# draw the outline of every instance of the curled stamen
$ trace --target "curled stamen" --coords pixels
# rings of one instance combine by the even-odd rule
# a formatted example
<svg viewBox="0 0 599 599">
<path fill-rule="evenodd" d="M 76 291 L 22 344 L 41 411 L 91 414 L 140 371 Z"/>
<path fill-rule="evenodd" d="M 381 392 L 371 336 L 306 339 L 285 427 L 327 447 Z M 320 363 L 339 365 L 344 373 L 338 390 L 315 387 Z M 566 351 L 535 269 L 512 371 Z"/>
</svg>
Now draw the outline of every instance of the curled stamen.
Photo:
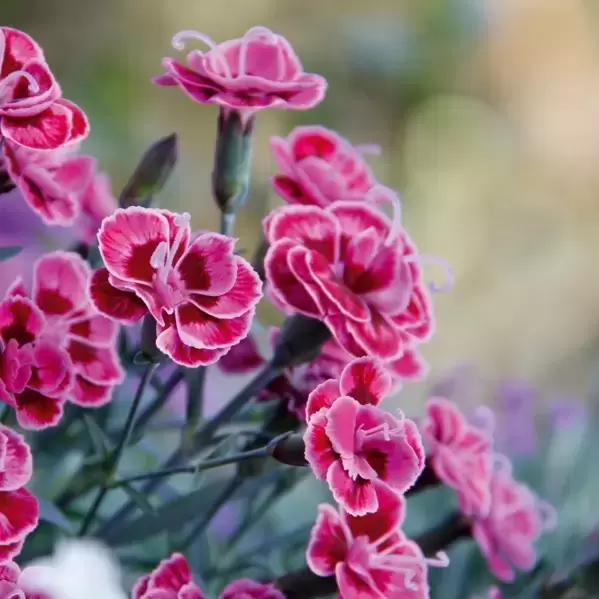
<svg viewBox="0 0 599 599">
<path fill-rule="evenodd" d="M 361 154 L 380 155 L 382 154 L 382 149 L 380 145 L 376 144 L 360 144 L 353 147 L 357 152 Z"/>
<path fill-rule="evenodd" d="M 150 264 L 153 268 L 158 270 L 163 269 L 166 263 L 167 256 L 168 252 L 168 246 L 167 242 L 160 242 L 155 249 L 150 258 Z"/>
<path fill-rule="evenodd" d="M 33 76 L 29 73 L 23 70 L 19 70 L 11 73 L 4 78 L 0 84 L 0 93 L 11 83 L 16 79 L 23 77 L 28 81 L 28 88 L 31 93 L 35 94 L 39 92 L 40 88 L 39 84 Z"/>
<path fill-rule="evenodd" d="M 200 32 L 192 30 L 184 30 L 174 35 L 171 41 L 172 47 L 179 51 L 183 51 L 186 45 L 184 40 L 192 39 L 196 39 L 205 43 L 210 48 L 210 55 L 215 57 L 226 76 L 230 78 L 232 75 L 228 63 L 219 46 L 208 36 Z"/>
<path fill-rule="evenodd" d="M 401 203 L 398 194 L 391 189 L 383 185 L 377 185 L 368 192 L 366 199 L 378 205 L 391 204 L 393 210 L 392 223 L 389 233 L 385 242 L 387 246 L 393 243 L 400 237 L 403 232 L 403 226 L 401 221 L 402 213 Z"/>
<path fill-rule="evenodd" d="M 430 291 L 434 293 L 443 293 L 449 290 L 454 285 L 455 278 L 452 267 L 447 262 L 435 256 L 424 255 L 420 254 L 418 258 L 420 264 L 427 262 L 435 264 L 439 266 L 445 270 L 447 277 L 446 282 L 440 285 L 434 282 L 430 283 L 429 286 Z"/>
</svg>

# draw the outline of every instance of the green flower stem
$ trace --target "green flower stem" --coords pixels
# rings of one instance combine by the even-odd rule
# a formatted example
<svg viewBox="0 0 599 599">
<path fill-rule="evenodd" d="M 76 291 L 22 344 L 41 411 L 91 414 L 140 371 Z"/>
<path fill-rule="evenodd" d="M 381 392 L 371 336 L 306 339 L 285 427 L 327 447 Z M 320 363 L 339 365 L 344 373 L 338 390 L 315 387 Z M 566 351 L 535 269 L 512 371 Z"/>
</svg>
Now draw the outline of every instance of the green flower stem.
<svg viewBox="0 0 599 599">
<path fill-rule="evenodd" d="M 308 599 L 327 596 L 337 593 L 337 584 L 334 576 L 324 577 L 319 577 L 308 568 L 289 573 L 277 579 L 274 583 L 279 590 L 284 593 L 287 599 Z M 458 512 L 452 514 L 436 528 L 415 539 L 425 555 L 433 555 L 445 549 L 458 540 L 470 536 L 470 525 L 467 519 Z"/>
<path fill-rule="evenodd" d="M 194 435 L 193 450 L 192 454 L 187 456 L 190 458 L 197 454 L 212 443 L 213 439 L 221 426 L 230 422 L 233 417 L 252 401 L 255 395 L 282 372 L 284 366 L 276 366 L 269 362 L 240 392 L 211 419 L 203 422 Z M 100 535 L 104 535 L 120 525 L 136 508 L 135 502 L 130 500 L 109 520 L 100 529 Z M 166 469 L 180 466 L 186 457 L 180 449 L 172 453 L 160 469 Z M 145 494 L 151 493 L 159 486 L 162 479 L 155 478 L 150 480 L 142 487 L 141 492 Z"/>
<path fill-rule="evenodd" d="M 121 437 L 115 450 L 111 455 L 106 470 L 108 481 L 103 484 L 99 490 L 94 501 L 83 522 L 79 531 L 78 536 L 83 536 L 87 534 L 93 522 L 110 487 L 110 479 L 114 476 L 123 453 L 130 440 L 134 425 L 137 412 L 142 399 L 151 379 L 153 373 L 157 365 L 151 363 L 147 367 L 141 379 L 136 393 L 130 408 Z"/>
<path fill-rule="evenodd" d="M 186 414 L 186 422 L 182 432 L 181 443 L 181 448 L 185 454 L 192 453 L 194 434 L 198 427 L 202 416 L 205 383 L 207 367 L 200 367 L 189 372 L 188 377 Z"/>
<path fill-rule="evenodd" d="M 227 456 L 207 459 L 195 465 L 187 466 L 181 466 L 145 473 L 131 477 L 115 480 L 110 485 L 111 488 L 117 487 L 136 482 L 158 478 L 164 478 L 179 474 L 195 474 L 199 472 L 231 464 L 258 457 L 266 457 L 273 454 L 276 450 L 278 445 L 285 442 L 290 434 L 286 433 L 274 438 L 265 446 L 249 451 L 237 453 Z"/>
<path fill-rule="evenodd" d="M 185 376 L 185 371 L 181 368 L 177 368 L 165 382 L 154 401 L 142 411 L 134 426 L 132 437 L 136 441 L 141 437 L 146 426 L 164 407 L 168 401 L 172 392 L 183 380 Z"/>
<path fill-rule="evenodd" d="M 221 212 L 221 221 L 220 230 L 221 234 L 227 236 L 232 237 L 234 233 L 235 222 L 236 218 L 236 214 L 231 212 Z"/>
<path fill-rule="evenodd" d="M 243 485 L 244 481 L 241 477 L 235 476 L 223 491 L 217 498 L 206 514 L 197 522 L 189 533 L 180 544 L 178 549 L 182 552 L 189 548 L 193 544 L 195 540 L 203 534 L 216 514 L 235 494 L 239 488 Z"/>
</svg>

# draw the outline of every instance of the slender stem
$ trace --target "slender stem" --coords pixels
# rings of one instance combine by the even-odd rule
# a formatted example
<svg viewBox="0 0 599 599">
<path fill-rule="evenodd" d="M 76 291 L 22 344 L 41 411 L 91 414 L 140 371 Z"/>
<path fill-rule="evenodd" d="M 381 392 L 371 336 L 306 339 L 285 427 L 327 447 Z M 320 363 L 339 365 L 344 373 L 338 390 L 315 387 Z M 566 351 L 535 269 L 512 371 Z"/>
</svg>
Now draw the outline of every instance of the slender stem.
<svg viewBox="0 0 599 599">
<path fill-rule="evenodd" d="M 141 379 L 136 393 L 130 408 L 121 437 L 114 452 L 111 456 L 107 468 L 108 481 L 112 478 L 118 467 L 119 462 L 126 447 L 130 440 L 136 415 L 141 401 L 150 381 L 152 375 L 156 367 L 156 364 L 150 364 L 147 367 Z M 94 501 L 83 522 L 79 531 L 78 536 L 84 536 L 88 531 L 93 522 L 108 491 L 111 486 L 105 482 L 98 492 Z"/>
<path fill-rule="evenodd" d="M 251 401 L 259 391 L 280 374 L 281 368 L 268 363 L 241 391 L 210 420 L 205 421 L 198 429 L 194 437 L 193 455 L 197 454 L 212 442 L 221 425 L 226 424 Z M 134 501 L 130 499 L 100 530 L 100 535 L 104 535 L 120 525 L 137 507 Z M 181 465 L 185 457 L 183 453 L 179 448 L 162 464 L 161 469 L 170 468 Z M 146 494 L 153 492 L 162 483 L 160 478 L 150 479 L 140 490 Z"/>
<path fill-rule="evenodd" d="M 193 528 L 188 535 L 182 542 L 180 546 L 180 551 L 184 551 L 189 548 L 198 537 L 202 535 L 222 506 L 228 502 L 237 491 L 244 481 L 241 477 L 235 476 L 230 483 L 217 498 L 209 510 Z"/>
<path fill-rule="evenodd" d="M 231 455 L 207 459 L 195 465 L 187 466 L 179 466 L 140 474 L 135 476 L 117 480 L 110 485 L 112 487 L 119 487 L 130 483 L 157 478 L 165 478 L 177 474 L 194 474 L 206 470 L 222 466 L 240 462 L 258 457 L 265 457 L 273 454 L 276 450 L 278 444 L 286 441 L 288 434 L 283 434 L 275 438 L 266 445 L 256 449 L 248 451 L 236 453 Z"/>
<path fill-rule="evenodd" d="M 152 403 L 145 408 L 141 413 L 135 424 L 134 428 L 133 437 L 138 438 L 142 433 L 148 423 L 161 411 L 168 401 L 171 394 L 174 390 L 184 378 L 185 374 L 182 368 L 177 368 L 165 382 L 157 396 Z"/>
<path fill-rule="evenodd" d="M 236 214 L 232 212 L 221 212 L 221 219 L 220 230 L 221 234 L 227 236 L 232 237 L 234 233 Z"/>
<path fill-rule="evenodd" d="M 182 434 L 181 441 L 181 447 L 185 453 L 190 453 L 193 447 L 193 440 L 194 434 L 199 424 L 202 414 L 205 381 L 207 368 L 205 367 L 200 367 L 189 373 L 187 394 L 186 421 Z"/>
</svg>

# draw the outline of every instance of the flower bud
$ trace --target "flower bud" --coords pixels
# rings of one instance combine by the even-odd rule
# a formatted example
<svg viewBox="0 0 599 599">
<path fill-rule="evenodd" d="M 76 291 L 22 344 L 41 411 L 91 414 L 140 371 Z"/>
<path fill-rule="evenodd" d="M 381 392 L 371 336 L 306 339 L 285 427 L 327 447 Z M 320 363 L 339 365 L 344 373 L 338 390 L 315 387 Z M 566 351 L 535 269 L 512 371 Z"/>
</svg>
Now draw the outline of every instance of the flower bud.
<svg viewBox="0 0 599 599">
<path fill-rule="evenodd" d="M 141 205 L 148 207 L 152 202 L 155 195 L 161 191 L 177 162 L 177 135 L 174 133 L 157 141 L 144 153 L 131 177 L 125 186 L 119 197 L 119 205 L 123 208 L 136 205 Z"/>
<path fill-rule="evenodd" d="M 157 331 L 156 330 L 156 321 L 152 315 L 146 314 L 142 322 L 139 350 L 134 357 L 134 363 L 139 365 L 156 364 L 166 357 L 156 346 Z"/>
<path fill-rule="evenodd" d="M 223 108 L 219 115 L 217 136 L 212 179 L 213 195 L 223 215 L 234 215 L 245 203 L 248 196 L 250 181 L 254 120 L 253 116 L 243 118 L 239 112 Z"/>
<path fill-rule="evenodd" d="M 322 346 L 331 336 L 329 329 L 322 321 L 296 314 L 285 321 L 278 334 L 274 351 L 273 365 L 280 368 L 287 368 L 309 362 L 319 354 Z"/>
</svg>

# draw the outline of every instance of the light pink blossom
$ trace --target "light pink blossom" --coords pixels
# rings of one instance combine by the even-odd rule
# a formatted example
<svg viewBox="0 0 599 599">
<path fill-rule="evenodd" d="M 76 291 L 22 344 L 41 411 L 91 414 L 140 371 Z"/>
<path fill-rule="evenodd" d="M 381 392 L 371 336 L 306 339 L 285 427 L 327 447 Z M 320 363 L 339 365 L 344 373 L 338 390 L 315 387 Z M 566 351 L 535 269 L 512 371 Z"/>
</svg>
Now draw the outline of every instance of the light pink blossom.
<svg viewBox="0 0 599 599">
<path fill-rule="evenodd" d="M 323 321 L 341 346 L 354 357 L 369 355 L 385 361 L 399 360 L 407 350 L 432 336 L 434 325 L 431 300 L 424 282 L 414 245 L 401 225 L 398 204 L 393 222 L 376 206 L 363 202 L 340 201 L 326 207 L 290 205 L 271 212 L 264 221 L 265 236 L 270 246 L 265 258 L 265 271 L 268 284 L 267 291 L 271 300 L 286 313 L 298 313 Z"/>
<path fill-rule="evenodd" d="M 39 430 L 56 424 L 62 416 L 66 392 L 72 388 L 74 376 L 73 368 L 69 355 L 54 342 L 41 338 L 47 324 L 42 311 L 30 300 L 24 297 L 8 297 L 0 303 L 0 400 L 15 408 L 17 421 L 22 428 Z"/>
<path fill-rule="evenodd" d="M 27 587 L 26 583 L 23 579 L 21 570 L 15 562 L 11 561 L 0 564 L 0 597 L 7 599 L 53 599 L 46 594 L 42 594 L 38 591 Z"/>
<path fill-rule="evenodd" d="M 493 440 L 489 432 L 469 423 L 455 404 L 445 398 L 433 397 L 427 403 L 426 416 L 421 426 L 421 432 L 430 449 L 429 460 L 436 475 L 444 484 L 457 491 L 461 511 L 466 515 L 486 515 L 490 509 L 491 497 L 491 480 L 493 472 Z"/>
<path fill-rule="evenodd" d="M 80 198 L 88 186 L 92 183 L 96 167 L 96 161 L 92 157 L 76 155 L 77 148 L 73 146 L 52 151 L 32 150 L 7 141 L 2 151 L 8 174 L 19 190 L 23 198 L 32 210 L 48 225 L 71 226 L 81 211 Z"/>
<path fill-rule="evenodd" d="M 4 425 L 0 425 L 0 562 L 12 559 L 19 554 L 25 539 L 37 527 L 39 510 L 37 500 L 33 494 L 23 487 L 30 481 L 32 473 L 32 458 L 31 451 L 24 438 L 20 435 Z M 2 584 L 0 575 L 0 590 Z"/>
<path fill-rule="evenodd" d="M 503 458 L 491 481 L 491 501 L 490 510 L 487 516 L 475 519 L 472 526 L 472 533 L 488 563 L 491 571 L 502 582 L 512 582 L 515 578 L 517 570 L 530 571 L 535 567 L 537 560 L 537 552 L 534 545 L 544 531 L 550 530 L 555 526 L 556 516 L 553 507 L 538 498 L 528 486 L 513 479 L 507 458 Z"/>
<path fill-rule="evenodd" d="M 210 48 L 206 53 L 195 49 L 187 54 L 187 67 L 174 58 L 164 58 L 162 63 L 167 73 L 153 79 L 155 83 L 162 86 L 178 86 L 194 101 L 208 104 L 213 103 L 225 108 L 240 112 L 246 118 L 260 110 L 270 107 L 306 110 L 315 106 L 323 100 L 326 90 L 326 80 L 318 75 L 304 72 L 301 63 L 287 40 L 264 27 L 255 27 L 245 32 L 244 37 L 217 44 L 204 34 L 194 31 L 182 31 L 173 38 L 173 45 L 178 51 L 185 48 L 184 40 L 192 38 L 203 42 Z"/>
<path fill-rule="evenodd" d="M 121 366 L 116 346 L 119 325 L 98 312 L 89 300 L 88 291 L 92 272 L 87 262 L 75 253 L 59 251 L 47 254 L 38 260 L 34 267 L 34 276 L 31 295 L 19 281 L 8 291 L 11 296 L 30 296 L 44 317 L 44 324 L 38 339 L 65 353 L 69 361 L 69 370 L 72 374 L 72 384 L 63 390 L 63 397 L 74 403 L 84 407 L 99 407 L 111 401 L 114 388 L 124 380 L 124 372 Z"/>
<path fill-rule="evenodd" d="M 295 128 L 287 138 L 272 137 L 270 142 L 272 153 L 282 174 L 274 176 L 271 180 L 272 185 L 277 194 L 287 202 L 293 204 L 317 205 L 323 208 L 337 200 L 351 200 L 362 201 L 376 183 L 374 176 L 364 159 L 361 151 L 335 132 L 322 126 L 301 126 Z"/>
<path fill-rule="evenodd" d="M 390 386 L 389 378 L 384 371 L 368 358 L 354 361 L 345 368 L 339 380 L 331 380 L 320 385 L 309 397 L 307 408 L 308 425 L 304 434 L 305 456 L 317 479 L 327 481 L 335 499 L 351 515 L 361 515 L 379 510 L 375 482 L 382 481 L 400 494 L 412 486 L 424 468 L 424 449 L 415 423 L 400 414 L 398 418 L 375 407 L 379 399 Z"/>
<path fill-rule="evenodd" d="M 192 240 L 188 214 L 180 215 L 164 210 L 132 207 L 118 210 L 104 220 L 98 234 L 99 246 L 105 267 L 95 272 L 90 289 L 92 300 L 99 311 L 111 318 L 126 323 L 134 323 L 149 312 L 157 322 L 157 347 L 177 363 L 188 366 L 206 365 L 215 362 L 248 334 L 261 293 L 262 284 L 258 276 L 247 261 L 234 253 L 235 240 L 216 233 L 202 232 Z"/>
<path fill-rule="evenodd" d="M 426 558 L 416 543 L 406 538 L 400 528 L 405 516 L 405 500 L 382 483 L 375 483 L 377 502 L 380 507 L 376 512 L 358 517 L 353 517 L 342 509 L 338 512 L 332 506 L 324 504 L 319 506 L 319 514 L 312 532 L 306 555 L 309 568 L 319 576 L 335 576 L 341 597 L 365 599 L 429 599 L 428 570 L 430 566 L 446 567 L 449 563 L 446 554 L 438 554 L 435 559 Z"/>
<path fill-rule="evenodd" d="M 73 103 L 61 98 L 61 91 L 45 60 L 43 51 L 35 41 L 23 32 L 7 27 L 0 27 L 0 136 L 19 145 L 38 150 L 51 150 L 84 140 L 89 131 L 89 124 L 83 111 Z"/>
</svg>

